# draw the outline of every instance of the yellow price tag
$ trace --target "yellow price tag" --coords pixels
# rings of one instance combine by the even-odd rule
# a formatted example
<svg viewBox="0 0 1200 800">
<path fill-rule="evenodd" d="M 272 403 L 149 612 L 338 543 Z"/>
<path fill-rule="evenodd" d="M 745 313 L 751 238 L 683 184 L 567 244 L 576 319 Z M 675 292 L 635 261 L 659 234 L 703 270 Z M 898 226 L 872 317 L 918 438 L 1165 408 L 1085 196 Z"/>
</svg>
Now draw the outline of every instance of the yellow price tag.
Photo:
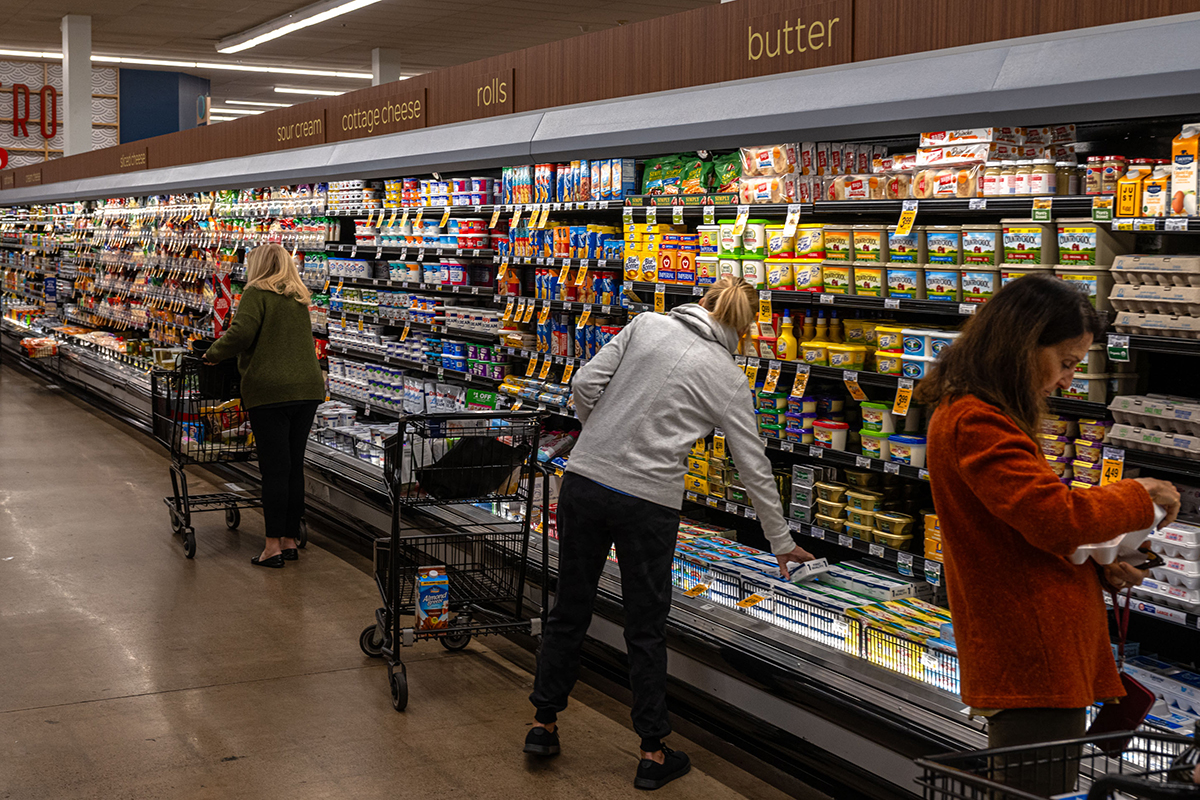
<svg viewBox="0 0 1200 800">
<path fill-rule="evenodd" d="M 364 331 L 364 326 L 363 319 L 360 317 L 358 321 L 358 330 L 360 333 Z"/>
<path fill-rule="evenodd" d="M 844 383 L 852 398 L 859 402 L 867 401 L 867 396 L 858 383 L 859 376 L 857 372 L 847 371 L 844 374 Z"/>
<path fill-rule="evenodd" d="M 798 398 L 803 397 L 805 392 L 810 375 L 810 369 L 809 365 L 798 365 L 796 375 L 791 389 L 790 396 Z"/>
<path fill-rule="evenodd" d="M 443 207 L 443 213 L 439 225 L 441 227 L 445 227 L 450 219 L 451 212 L 451 208 L 452 207 L 448 206 Z"/>
<path fill-rule="evenodd" d="M 570 267 L 570 262 L 566 261 L 561 268 L 558 278 L 558 284 L 560 289 L 568 284 L 568 279 Z"/>
<path fill-rule="evenodd" d="M 905 200 L 903 203 L 903 209 L 897 227 L 896 236 L 909 236 L 918 210 L 918 200 Z"/>
<path fill-rule="evenodd" d="M 532 377 L 537 369 L 539 357 L 535 355 L 529 359 L 524 377 Z"/>
<path fill-rule="evenodd" d="M 423 207 L 418 209 L 415 217 L 413 223 L 414 227 L 420 226 L 423 217 L 424 209 Z"/>
<path fill-rule="evenodd" d="M 539 380 L 546 380 L 550 371 L 552 364 L 551 358 L 548 355 L 544 360 L 541 368 L 539 372 Z"/>
<path fill-rule="evenodd" d="M 519 204 L 514 206 L 514 212 L 510 222 L 510 228 L 518 228 L 520 223 L 522 212 L 522 208 Z"/>
<path fill-rule="evenodd" d="M 757 361 L 748 361 L 746 367 L 746 374 L 748 378 L 749 384 L 752 390 L 755 386 L 757 375 L 759 368 Z"/>
<path fill-rule="evenodd" d="M 796 232 L 801 214 L 801 206 L 798 204 L 792 204 L 788 206 L 788 211 L 784 226 L 783 235 L 784 239 L 792 238 Z"/>
<path fill-rule="evenodd" d="M 913 381 L 908 379 L 899 379 L 899 387 L 894 402 L 892 413 L 899 416 L 906 416 L 911 403 L 913 391 Z"/>
<path fill-rule="evenodd" d="M 374 209 L 369 210 L 366 221 L 366 228 L 372 227 L 374 218 Z"/>
<path fill-rule="evenodd" d="M 561 383 L 569 385 L 575 366 L 574 362 L 569 362 L 564 369 L 563 375 Z"/>
<path fill-rule="evenodd" d="M 587 306 L 577 321 L 577 327 L 583 327 L 588 324 L 592 311 L 591 307 Z"/>
<path fill-rule="evenodd" d="M 736 238 L 742 236 L 748 221 L 750 210 L 748 205 L 739 205 L 734 227 L 733 234 Z"/>
<path fill-rule="evenodd" d="M 506 322 L 511 319 L 515 304 L 515 298 L 510 297 L 507 302 L 503 315 L 502 320 Z"/>
<path fill-rule="evenodd" d="M 402 214 L 400 222 L 401 227 L 407 224 L 409 216 L 409 209 L 404 207 Z"/>
<path fill-rule="evenodd" d="M 691 598 L 698 597 L 708 591 L 709 586 L 704 584 L 697 584 L 684 592 L 684 596 Z"/>
<path fill-rule="evenodd" d="M 737 603 L 738 608 L 748 609 L 766 600 L 766 598 L 757 594 L 752 594 Z"/>
<path fill-rule="evenodd" d="M 513 412 L 519 411 L 522 406 L 522 402 L 519 398 L 513 405 L 509 410 Z"/>
<path fill-rule="evenodd" d="M 772 296 L 769 290 L 759 291 L 759 301 L 758 322 L 762 325 L 767 325 L 771 323 L 772 319 Z"/>
<path fill-rule="evenodd" d="M 781 362 L 773 360 L 769 362 L 769 368 L 767 376 L 764 383 L 763 391 L 767 393 L 773 393 L 777 387 L 781 372 Z"/>
<path fill-rule="evenodd" d="M 539 311 L 538 320 L 539 324 L 544 324 L 547 322 L 551 309 L 550 301 L 546 301 Z"/>
<path fill-rule="evenodd" d="M 411 323 L 406 323 L 401 333 L 399 340 L 402 342 L 406 340 L 409 334 L 411 329 Z"/>
<path fill-rule="evenodd" d="M 538 224 L 538 228 L 545 229 L 548 222 L 548 218 L 551 208 L 549 204 L 542 205 L 542 207 L 540 219 Z"/>
<path fill-rule="evenodd" d="M 661 313 L 665 311 L 665 286 L 662 284 L 656 284 L 654 299 L 654 308 L 655 312 Z"/>
<path fill-rule="evenodd" d="M 344 278 L 340 278 L 336 290 L 339 294 L 343 291 L 344 283 Z"/>
<path fill-rule="evenodd" d="M 584 263 L 578 268 L 574 285 L 576 286 L 580 286 L 584 285 L 588 270 L 586 263 Z"/>
<path fill-rule="evenodd" d="M 489 228 L 493 229 L 497 227 L 499 222 L 500 216 L 502 212 L 502 206 L 497 205 L 494 208 L 492 216 L 489 223 Z"/>
<path fill-rule="evenodd" d="M 508 262 L 502 262 L 498 268 L 496 281 L 498 286 L 503 283 L 507 274 L 508 266 Z"/>
<path fill-rule="evenodd" d="M 522 323 L 528 323 L 532 321 L 535 308 L 535 301 L 531 299 L 527 303 L 522 318 Z"/>
<path fill-rule="evenodd" d="M 398 209 L 393 208 L 389 217 L 388 224 L 387 222 L 388 227 L 392 227 L 394 225 L 398 211 Z"/>
<path fill-rule="evenodd" d="M 1120 481 L 1123 476 L 1123 469 L 1125 454 L 1124 449 L 1105 447 L 1102 451 L 1102 467 L 1100 485 L 1103 486 Z"/>
</svg>

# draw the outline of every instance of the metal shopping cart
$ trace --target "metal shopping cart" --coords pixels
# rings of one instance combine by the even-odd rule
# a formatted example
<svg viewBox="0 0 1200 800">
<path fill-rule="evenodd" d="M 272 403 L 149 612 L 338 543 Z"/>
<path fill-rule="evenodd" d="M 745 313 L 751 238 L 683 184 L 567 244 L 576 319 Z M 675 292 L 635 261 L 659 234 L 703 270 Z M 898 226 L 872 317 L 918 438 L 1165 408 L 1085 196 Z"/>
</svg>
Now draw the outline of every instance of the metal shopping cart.
<svg viewBox="0 0 1200 800">
<path fill-rule="evenodd" d="M 1095 800 L 1198 800 L 1200 788 L 1189 782 L 1194 765 L 1172 774 L 1172 762 L 1193 743 L 1190 738 L 1166 733 L 1140 732 L 1106 734 L 1068 741 L 961 753 L 917 760 L 923 774 L 917 780 L 923 787 L 925 800 L 1045 800 L 1050 797 L 1081 798 Z"/>
<path fill-rule="evenodd" d="M 163 499 L 169 510 L 173 534 L 182 534 L 186 558 L 194 558 L 196 541 L 191 515 L 197 512 L 224 510 L 226 527 L 236 530 L 241 520 L 240 509 L 261 507 L 261 497 L 247 492 L 237 491 L 194 495 L 189 493 L 185 467 L 194 464 L 211 464 L 250 461 L 256 456 L 247 411 L 240 405 L 237 366 L 231 361 L 214 366 L 204 364 L 195 356 L 185 355 L 180 357 L 174 370 L 153 370 L 151 375 L 152 421 L 154 437 L 168 448 L 171 458 L 172 495 Z M 302 520 L 298 546 L 304 548 L 307 540 L 306 527 Z"/>
<path fill-rule="evenodd" d="M 397 434 L 385 441 L 385 477 L 393 502 L 391 536 L 375 541 L 374 574 L 383 602 L 374 622 L 360 633 L 360 648 L 369 656 L 386 658 L 393 708 L 402 712 L 409 702 L 406 669 L 399 656 L 400 647 L 435 638 L 449 650 L 465 649 L 472 636 L 523 632 L 539 636 L 545 619 L 548 591 L 543 580 L 540 618 L 523 619 L 527 559 L 537 471 L 537 451 L 542 418 L 538 412 L 481 412 L 477 413 L 413 415 L 401 418 Z M 542 525 L 542 553 L 546 552 L 546 527 Z"/>
</svg>

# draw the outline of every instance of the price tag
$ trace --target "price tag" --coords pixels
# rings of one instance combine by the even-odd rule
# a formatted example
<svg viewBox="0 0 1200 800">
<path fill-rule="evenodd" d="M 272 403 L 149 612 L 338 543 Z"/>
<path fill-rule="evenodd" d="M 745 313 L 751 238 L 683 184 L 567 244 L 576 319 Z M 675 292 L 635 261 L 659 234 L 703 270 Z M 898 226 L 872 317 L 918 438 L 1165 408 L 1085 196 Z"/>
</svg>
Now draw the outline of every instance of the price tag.
<svg viewBox="0 0 1200 800">
<path fill-rule="evenodd" d="M 925 575 L 926 581 L 931 584 L 936 586 L 941 584 L 941 564 L 935 561 L 927 560 L 924 565 Z"/>
<path fill-rule="evenodd" d="M 896 236 L 908 236 L 913 226 L 918 209 L 919 200 L 904 200 L 902 213 L 897 226 Z"/>
<path fill-rule="evenodd" d="M 547 356 L 543 362 L 538 376 L 540 380 L 546 380 L 549 374 L 551 368 L 552 362 L 550 358 Z"/>
<path fill-rule="evenodd" d="M 884 301 L 884 305 L 885 309 L 894 310 L 900 310 L 900 299 L 886 298 Z"/>
<path fill-rule="evenodd" d="M 909 577 L 913 577 L 913 554 L 900 552 L 897 556 L 897 570 L 903 575 Z"/>
<path fill-rule="evenodd" d="M 646 208 L 645 217 L 645 224 L 648 226 L 652 226 L 657 224 L 657 210 L 655 206 L 651 205 Z"/>
<path fill-rule="evenodd" d="M 551 309 L 551 305 L 550 301 L 545 301 L 539 313 L 538 322 L 543 325 L 547 322 Z"/>
<path fill-rule="evenodd" d="M 524 377 L 532 377 L 537 370 L 539 358 L 537 355 L 529 359 Z"/>
<path fill-rule="evenodd" d="M 782 236 L 786 239 L 794 237 L 799 221 L 801 214 L 801 206 L 798 204 L 789 204 Z"/>
<path fill-rule="evenodd" d="M 785 452 L 794 452 L 794 442 L 784 441 L 780 443 L 780 449 Z"/>
<path fill-rule="evenodd" d="M 704 584 L 697 584 L 684 592 L 684 596 L 691 598 L 698 597 L 708 591 L 709 586 Z"/>
<path fill-rule="evenodd" d="M 1093 197 L 1092 204 L 1091 215 L 1093 222 L 1112 222 L 1114 216 L 1113 212 L 1114 206 L 1114 196 L 1106 196 L 1098 195 Z"/>
<path fill-rule="evenodd" d="M 577 271 L 576 278 L 574 282 L 574 286 L 583 286 L 585 283 L 588 270 L 588 264 L 587 260 L 583 260 L 580 267 Z"/>
<path fill-rule="evenodd" d="M 1134 219 L 1134 229 L 1137 231 L 1147 231 L 1152 232 L 1156 230 L 1156 221 L 1153 219 Z"/>
<path fill-rule="evenodd" d="M 1125 455 L 1124 449 L 1105 447 L 1102 450 L 1102 468 L 1100 485 L 1104 486 L 1122 480 Z"/>
<path fill-rule="evenodd" d="M 382 246 L 378 246 L 375 255 L 375 259 L 377 260 L 381 259 L 383 252 Z M 293 258 L 295 254 L 295 252 L 293 249 Z"/>
<path fill-rule="evenodd" d="M 871 460 L 869 457 L 858 455 L 855 460 L 856 467 L 862 469 L 870 469 L 871 465 Z"/>
<path fill-rule="evenodd" d="M 521 319 L 522 324 L 527 324 L 532 321 L 535 308 L 535 302 L 533 299 L 529 299 L 526 304 Z"/>
<path fill-rule="evenodd" d="M 748 361 L 746 367 L 746 372 L 751 389 L 753 389 L 756 383 L 757 375 L 759 368 L 759 364 L 756 359 L 753 361 Z"/>
<path fill-rule="evenodd" d="M 781 372 L 781 362 L 772 360 L 769 363 L 768 373 L 764 383 L 763 391 L 767 393 L 773 393 L 776 389 Z"/>
<path fill-rule="evenodd" d="M 510 220 L 510 228 L 515 228 L 519 227 L 522 214 L 522 206 L 518 204 L 513 207 L 513 215 Z"/>
<path fill-rule="evenodd" d="M 1124 231 L 1133 231 L 1133 219 L 1115 219 L 1112 224 L 1113 230 Z"/>
<path fill-rule="evenodd" d="M 684 225 L 684 207 L 676 205 L 672 209 L 672 221 L 674 225 Z"/>
<path fill-rule="evenodd" d="M 820 304 L 824 304 L 831 305 L 835 304 L 835 296 L 832 294 L 823 292 L 818 295 Z"/>
<path fill-rule="evenodd" d="M 817 526 L 811 526 L 809 535 L 813 538 L 821 540 L 824 540 L 826 536 L 825 530 Z"/>
<path fill-rule="evenodd" d="M 843 547 L 849 548 L 853 548 L 854 539 L 852 536 L 844 534 L 840 534 L 838 540 L 839 545 Z"/>
<path fill-rule="evenodd" d="M 569 260 L 564 259 L 558 278 L 558 283 L 560 287 L 564 287 L 568 284 L 569 264 Z"/>
<path fill-rule="evenodd" d="M 410 332 L 410 323 L 406 323 L 401 333 L 399 340 L 402 342 L 406 340 Z"/>
<path fill-rule="evenodd" d="M 577 322 L 577 325 L 582 327 L 587 325 L 592 311 L 591 305 L 585 305 L 582 313 Z"/>
<path fill-rule="evenodd" d="M 358 320 L 358 330 L 360 333 L 363 332 L 364 328 L 364 322 L 362 317 L 361 316 Z"/>
<path fill-rule="evenodd" d="M 423 207 L 418 209 L 413 222 L 413 226 L 416 227 L 420 226 L 423 217 L 424 209 Z"/>
<path fill-rule="evenodd" d="M 899 416 L 907 416 L 912 398 L 914 384 L 912 380 L 903 378 L 898 381 L 898 388 L 893 407 L 892 413 Z"/>
<path fill-rule="evenodd" d="M 859 373 L 854 371 L 844 371 L 843 376 L 843 381 L 851 395 L 857 402 L 862 402 L 867 400 L 867 396 L 858 383 L 859 377 Z"/>
<path fill-rule="evenodd" d="M 353 258 L 356 256 L 357 252 L 357 244 L 355 244 L 352 248 L 350 253 L 350 257 Z"/>
<path fill-rule="evenodd" d="M 1032 205 L 1031 219 L 1036 222 L 1049 222 L 1052 217 L 1052 197 L 1034 197 Z"/>
<path fill-rule="evenodd" d="M 549 204 L 543 205 L 543 207 L 539 222 L 539 228 L 544 229 L 546 228 L 548 222 L 548 218 L 551 208 Z"/>
<path fill-rule="evenodd" d="M 750 209 L 748 205 L 738 205 L 737 216 L 735 220 L 735 224 L 733 230 L 733 234 L 736 238 L 742 236 L 749 217 Z"/>
<path fill-rule="evenodd" d="M 921 467 L 918 471 L 918 475 L 919 479 L 923 480 L 928 482 L 930 479 L 930 475 L 927 469 Z"/>
<path fill-rule="evenodd" d="M 970 198 L 968 205 L 969 210 L 976 211 L 986 210 L 987 206 L 987 202 L 986 198 Z"/>
<path fill-rule="evenodd" d="M 633 215 L 633 206 L 625 206 L 622 213 L 623 223 L 626 226 L 634 224 Z"/>
<path fill-rule="evenodd" d="M 391 227 L 394 225 L 398 211 L 398 209 L 392 209 L 391 213 L 386 226 Z"/>
<path fill-rule="evenodd" d="M 1187 231 L 1189 227 L 1187 218 L 1167 218 L 1164 222 L 1164 229 L 1167 231 Z"/>
<path fill-rule="evenodd" d="M 443 211 L 441 219 L 439 223 L 439 227 L 445 227 L 450 219 L 451 212 L 451 208 L 452 207 L 448 206 L 443 207 Z"/>
<path fill-rule="evenodd" d="M 752 594 L 737 603 L 737 607 L 745 609 L 748 609 L 764 601 L 766 598 L 757 594 Z"/>
<path fill-rule="evenodd" d="M 762 325 L 770 324 L 772 319 L 772 295 L 770 290 L 759 291 L 759 301 L 758 322 Z"/>
<path fill-rule="evenodd" d="M 745 518 L 750 519 L 756 519 L 756 511 L 752 508 L 746 508 L 744 512 Z"/>
<path fill-rule="evenodd" d="M 374 215 L 374 211 L 373 209 L 368 212 L 365 228 L 366 227 L 368 228 L 373 227 Z M 382 218 L 382 212 L 381 215 Z"/>
<path fill-rule="evenodd" d="M 809 457 L 813 458 L 822 459 L 826 448 L 816 445 L 809 445 Z"/>
<path fill-rule="evenodd" d="M 869 555 L 879 558 L 884 557 L 885 551 L 883 545 L 877 544 L 869 544 Z"/>
<path fill-rule="evenodd" d="M 654 298 L 654 308 L 655 312 L 661 313 L 665 311 L 665 284 L 656 284 Z"/>
<path fill-rule="evenodd" d="M 1107 352 L 1109 361 L 1118 362 L 1130 362 L 1129 348 L 1130 344 L 1129 336 L 1123 335 L 1109 334 L 1107 337 Z"/>
<path fill-rule="evenodd" d="M 489 224 L 489 228 L 493 229 L 498 226 L 500 217 L 502 212 L 502 206 L 498 205 L 494 207 Z"/>
<path fill-rule="evenodd" d="M 708 225 L 715 224 L 715 205 L 705 205 L 703 208 L 703 224 Z"/>
<path fill-rule="evenodd" d="M 959 305 L 958 314 L 965 316 L 973 316 L 977 308 L 977 304 L 971 303 L 961 303 Z"/>
<path fill-rule="evenodd" d="M 566 365 L 563 372 L 561 383 L 565 384 L 569 384 L 572 377 L 575 366 L 574 361 Z"/>
<path fill-rule="evenodd" d="M 510 297 L 507 302 L 504 312 L 502 316 L 502 321 L 506 322 L 511 319 L 515 304 L 516 303 L 515 298 Z"/>
<path fill-rule="evenodd" d="M 900 464 L 897 462 L 888 461 L 883 463 L 885 473 L 894 474 L 898 475 L 900 472 Z"/>
<path fill-rule="evenodd" d="M 738 514 L 739 510 L 738 506 L 730 501 L 725 504 L 725 512 L 733 514 Z"/>
<path fill-rule="evenodd" d="M 806 364 L 801 365 L 797 365 L 797 371 L 790 394 L 790 396 L 799 398 L 804 396 L 804 394 L 810 374 L 810 366 Z"/>
</svg>

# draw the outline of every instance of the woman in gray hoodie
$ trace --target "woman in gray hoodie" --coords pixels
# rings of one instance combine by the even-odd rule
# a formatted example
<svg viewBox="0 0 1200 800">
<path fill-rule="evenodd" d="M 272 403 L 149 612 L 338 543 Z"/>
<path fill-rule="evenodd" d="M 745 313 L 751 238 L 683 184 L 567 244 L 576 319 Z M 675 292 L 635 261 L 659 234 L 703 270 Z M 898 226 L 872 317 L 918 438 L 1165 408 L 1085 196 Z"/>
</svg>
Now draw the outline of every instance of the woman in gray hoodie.
<svg viewBox="0 0 1200 800">
<path fill-rule="evenodd" d="M 535 723 L 526 740 L 526 753 L 548 756 L 560 752 L 556 721 L 577 679 L 580 649 L 590 623 L 598 582 L 611 547 L 615 547 L 621 575 L 627 645 L 633 694 L 632 719 L 642 745 L 635 786 L 654 790 L 689 771 L 688 756 L 664 746 L 661 739 L 670 733 L 666 702 L 667 660 L 665 627 L 672 596 L 671 573 L 683 495 L 687 456 L 695 442 L 721 429 L 783 574 L 787 564 L 812 560 L 812 555 L 796 545 L 785 520 L 769 460 L 759 437 L 752 392 L 733 356 L 753 323 L 757 293 L 744 279 L 725 276 L 698 303 L 679 306 L 666 315 L 640 314 L 575 376 L 572 395 L 583 427 L 570 458 L 558 501 L 559 563 L 558 593 L 543 636 L 532 702 L 536 709 Z"/>
</svg>

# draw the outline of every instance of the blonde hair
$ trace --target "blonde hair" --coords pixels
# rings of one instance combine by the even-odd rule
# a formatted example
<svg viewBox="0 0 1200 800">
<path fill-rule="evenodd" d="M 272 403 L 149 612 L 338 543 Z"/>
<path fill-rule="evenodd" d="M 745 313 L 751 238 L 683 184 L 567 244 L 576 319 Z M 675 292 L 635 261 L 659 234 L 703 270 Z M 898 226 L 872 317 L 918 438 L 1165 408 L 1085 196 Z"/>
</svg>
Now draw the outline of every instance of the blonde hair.
<svg viewBox="0 0 1200 800">
<path fill-rule="evenodd" d="M 293 256 L 283 247 L 277 244 L 260 245 L 247 255 L 247 286 L 273 292 L 293 299 L 305 305 L 311 303 L 311 293 L 302 281 Z"/>
<path fill-rule="evenodd" d="M 754 320 L 757 294 L 753 287 L 742 278 L 727 274 L 721 277 L 702 297 L 700 305 L 711 313 L 717 321 L 733 329 L 741 337 L 746 337 Z"/>
</svg>

